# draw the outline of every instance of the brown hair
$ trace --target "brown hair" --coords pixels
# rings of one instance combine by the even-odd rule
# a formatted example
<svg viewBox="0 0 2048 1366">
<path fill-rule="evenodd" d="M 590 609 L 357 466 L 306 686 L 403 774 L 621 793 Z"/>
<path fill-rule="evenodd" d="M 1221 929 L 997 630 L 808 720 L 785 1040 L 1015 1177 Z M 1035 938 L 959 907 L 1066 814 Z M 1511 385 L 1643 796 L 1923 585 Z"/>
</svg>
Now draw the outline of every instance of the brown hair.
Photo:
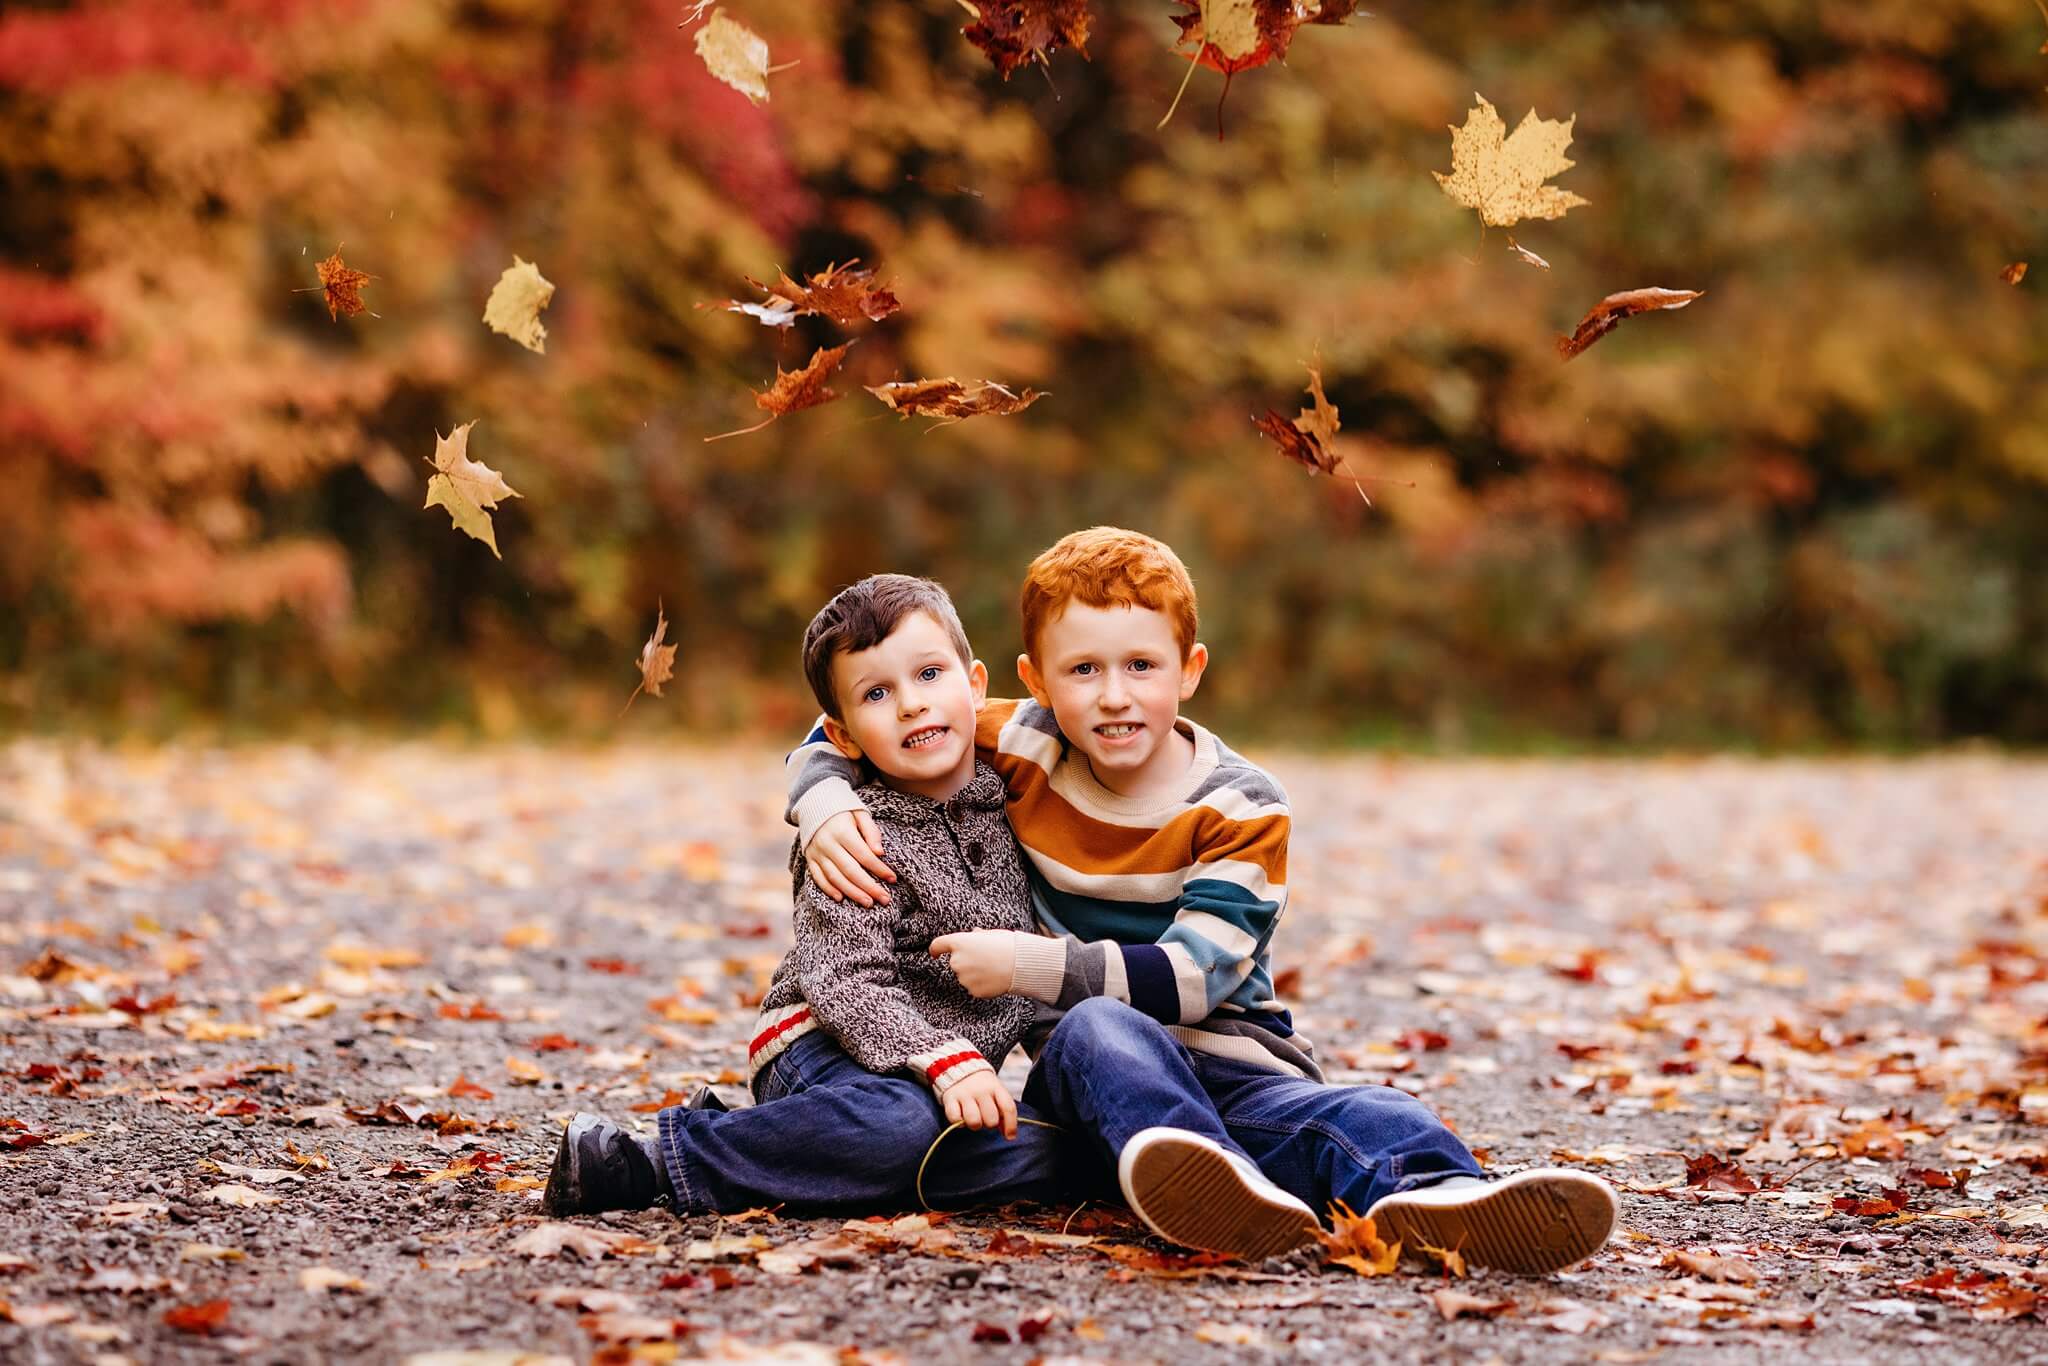
<svg viewBox="0 0 2048 1366">
<path fill-rule="evenodd" d="M 832 683 L 832 662 L 836 655 L 871 649 L 893 634 L 906 616 L 913 612 L 924 611 L 946 631 L 964 666 L 972 663 L 971 647 L 956 610 L 946 590 L 933 580 L 898 574 L 873 574 L 840 591 L 817 612 L 805 632 L 802 651 L 804 673 L 824 713 L 836 720 L 844 720 Z"/>
<path fill-rule="evenodd" d="M 1075 599 L 1094 607 L 1142 607 L 1162 612 L 1171 620 L 1183 663 L 1197 640 L 1197 606 L 1194 586 L 1182 561 L 1168 545 L 1143 533 L 1105 526 L 1070 533 L 1038 556 L 1027 569 L 1021 595 L 1022 627 L 1027 654 L 1037 661 L 1039 632 Z"/>
</svg>

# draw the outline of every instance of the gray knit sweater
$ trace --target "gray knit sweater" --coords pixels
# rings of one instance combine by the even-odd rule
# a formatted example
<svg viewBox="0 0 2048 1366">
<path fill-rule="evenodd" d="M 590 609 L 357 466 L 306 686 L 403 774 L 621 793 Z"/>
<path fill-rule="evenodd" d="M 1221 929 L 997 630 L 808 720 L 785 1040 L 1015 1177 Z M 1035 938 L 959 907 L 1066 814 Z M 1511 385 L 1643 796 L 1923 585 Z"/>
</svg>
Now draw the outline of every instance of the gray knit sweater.
<svg viewBox="0 0 2048 1366">
<path fill-rule="evenodd" d="M 979 929 L 1034 931 L 1028 883 L 1006 814 L 1004 782 L 989 765 L 978 761 L 970 783 L 945 802 L 900 792 L 875 779 L 857 790 L 880 831 L 885 860 L 897 876 L 889 904 L 869 908 L 830 899 L 808 880 L 800 846 L 791 852 L 795 894 L 794 945 L 781 963 L 762 1002 L 749 1049 L 749 1080 L 805 1032 L 821 1027 L 831 1033 L 860 1065 L 875 1073 L 910 1072 L 940 1095 L 966 1077 L 992 1069 L 1022 1040 L 1037 1011 L 1032 1002 L 1014 994 L 978 1001 L 961 985 L 946 962 L 929 954 L 929 943 L 940 935 Z"/>
</svg>

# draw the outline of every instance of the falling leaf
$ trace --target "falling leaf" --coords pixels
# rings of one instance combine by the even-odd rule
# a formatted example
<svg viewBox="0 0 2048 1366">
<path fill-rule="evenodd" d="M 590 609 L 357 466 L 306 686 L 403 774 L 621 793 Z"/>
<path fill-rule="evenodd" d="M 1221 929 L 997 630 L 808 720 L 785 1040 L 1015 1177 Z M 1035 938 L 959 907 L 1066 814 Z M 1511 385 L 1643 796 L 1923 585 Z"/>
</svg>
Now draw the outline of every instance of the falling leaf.
<svg viewBox="0 0 2048 1366">
<path fill-rule="evenodd" d="M 362 1279 L 328 1266 L 313 1266 L 301 1269 L 298 1277 L 301 1287 L 309 1293 L 318 1295 L 345 1292 L 361 1294 L 367 1292 L 369 1288 Z"/>
<path fill-rule="evenodd" d="M 1479 1296 L 1451 1288 L 1443 1288 L 1432 1292 L 1431 1299 L 1442 1318 L 1447 1321 L 1467 1316 L 1494 1318 L 1514 1307 L 1514 1300 Z"/>
<path fill-rule="evenodd" d="M 853 343 L 849 342 L 838 347 L 817 349 L 805 367 L 796 372 L 785 372 L 778 365 L 776 379 L 769 389 L 755 392 L 755 405 L 770 414 L 769 418 L 754 426 L 705 438 L 709 442 L 758 431 L 780 416 L 823 404 L 840 396 L 824 382 L 836 369 Z"/>
<path fill-rule="evenodd" d="M 1542 257 L 1523 247 L 1511 236 L 1506 240 L 1509 251 L 1522 261 L 1537 268 L 1547 271 L 1552 269 L 1550 263 Z"/>
<path fill-rule="evenodd" d="M 1628 318 L 1649 311 L 1682 309 L 1703 295 L 1703 291 L 1675 290 L 1651 287 L 1608 295 L 1588 313 L 1570 337 L 1559 336 L 1558 351 L 1565 360 L 1576 357 Z"/>
<path fill-rule="evenodd" d="M 224 1325 L 231 1308 L 230 1302 L 224 1298 L 195 1305 L 178 1306 L 166 1311 L 162 1317 L 165 1323 L 180 1332 L 198 1335 L 210 1335 Z"/>
<path fill-rule="evenodd" d="M 1309 391 L 1314 406 L 1301 409 L 1291 422 L 1274 409 L 1253 419 L 1256 429 L 1275 443 L 1283 454 L 1315 472 L 1351 479 L 1361 498 L 1370 506 L 1371 502 L 1358 477 L 1351 474 L 1335 448 L 1335 437 L 1341 426 L 1339 410 L 1329 402 L 1324 392 L 1319 364 L 1309 364 Z"/>
<path fill-rule="evenodd" d="M 560 1221 L 551 1221 L 537 1226 L 510 1243 L 507 1250 L 536 1260 L 569 1254 L 592 1261 L 608 1256 L 623 1256 L 647 1249 L 649 1245 L 633 1235 Z"/>
<path fill-rule="evenodd" d="M 280 1196 L 259 1191 L 249 1186 L 231 1183 L 214 1187 L 205 1192 L 204 1199 L 220 1204 L 241 1207 L 255 1207 L 282 1203 Z"/>
<path fill-rule="evenodd" d="M 1046 65 L 1051 54 L 1065 45 L 1086 58 L 1085 46 L 1092 17 L 1088 0 L 974 0 L 966 6 L 977 18 L 961 30 L 963 36 L 989 58 L 1005 80 L 1027 61 Z"/>
<path fill-rule="evenodd" d="M 1389 1244 L 1380 1238 L 1372 1217 L 1356 1215 L 1343 1201 L 1333 1201 L 1330 1207 L 1332 1231 L 1318 1235 L 1325 1248 L 1326 1260 L 1333 1264 L 1345 1266 L 1363 1276 L 1389 1275 L 1398 1265 L 1402 1245 L 1399 1241 Z"/>
<path fill-rule="evenodd" d="M 1008 416 L 1024 411 L 1046 394 L 1026 387 L 1020 395 L 1000 383 L 985 380 L 967 382 L 948 378 L 894 382 L 867 389 L 900 417 L 922 416 L 939 418 L 946 424 L 977 415 Z"/>
<path fill-rule="evenodd" d="M 663 643 L 667 630 L 665 613 L 658 602 L 657 623 L 653 632 L 645 643 L 636 663 L 641 675 L 641 681 L 625 704 L 628 708 L 643 689 L 657 698 L 662 696 L 662 685 L 671 679 L 677 645 Z"/>
<path fill-rule="evenodd" d="M 491 329 L 538 353 L 545 353 L 546 330 L 537 316 L 551 301 L 555 286 L 544 278 L 535 266 L 515 254 L 514 264 L 503 272 L 487 299 L 483 320 Z"/>
<path fill-rule="evenodd" d="M 858 257 L 841 264 L 830 264 L 800 284 L 778 268 L 778 279 L 772 286 L 747 275 L 746 282 L 769 297 L 765 303 L 746 303 L 733 300 L 701 304 L 698 308 L 721 308 L 757 317 L 765 326 L 788 327 L 800 316 L 821 316 L 844 328 L 884 319 L 901 309 L 900 301 L 886 285 L 878 283 L 873 268 L 860 268 Z"/>
<path fill-rule="evenodd" d="M 336 252 L 316 265 L 319 284 L 334 322 L 344 315 L 353 317 L 365 311 L 365 306 L 360 297 L 360 288 L 375 277 L 345 266 L 338 247 Z"/>
<path fill-rule="evenodd" d="M 2000 279 L 2005 283 L 2012 286 L 2017 286 L 2022 282 L 2028 271 L 2028 262 L 2014 262 L 2000 272 Z M 2043 49 L 2048 52 L 2048 47 Z"/>
<path fill-rule="evenodd" d="M 1356 9 L 1357 0 L 1326 0 L 1312 14 L 1294 0 L 1176 0 L 1182 7 L 1194 12 L 1172 16 L 1182 32 L 1175 44 L 1190 61 L 1188 76 L 1200 65 L 1222 72 L 1226 79 L 1217 104 L 1217 128 L 1219 141 L 1223 136 L 1222 110 L 1235 74 L 1285 57 L 1295 32 L 1302 24 L 1341 25 Z M 1188 83 L 1186 78 L 1159 126 L 1169 122 Z"/>
<path fill-rule="evenodd" d="M 475 420 L 455 428 L 447 437 L 437 436 L 437 446 L 431 462 L 437 472 L 429 479 L 425 508 L 440 505 L 447 509 L 454 527 L 487 544 L 500 559 L 492 520 L 487 510 L 495 507 L 504 498 L 519 497 L 499 472 L 467 457 L 467 441 Z"/>
<path fill-rule="evenodd" d="M 714 77 L 743 94 L 757 105 L 770 99 L 765 77 L 768 73 L 769 51 L 766 41 L 719 10 L 714 10 L 709 20 L 694 38 L 696 52 Z"/>
<path fill-rule="evenodd" d="M 1555 219 L 1588 202 L 1576 194 L 1543 183 L 1575 165 L 1563 155 L 1571 140 L 1575 117 L 1562 121 L 1539 119 L 1532 108 L 1511 136 L 1492 104 L 1480 95 L 1464 126 L 1452 128 L 1452 173 L 1434 173 L 1445 194 L 1459 204 L 1478 210 L 1485 226 L 1508 227 L 1527 219 Z"/>
</svg>

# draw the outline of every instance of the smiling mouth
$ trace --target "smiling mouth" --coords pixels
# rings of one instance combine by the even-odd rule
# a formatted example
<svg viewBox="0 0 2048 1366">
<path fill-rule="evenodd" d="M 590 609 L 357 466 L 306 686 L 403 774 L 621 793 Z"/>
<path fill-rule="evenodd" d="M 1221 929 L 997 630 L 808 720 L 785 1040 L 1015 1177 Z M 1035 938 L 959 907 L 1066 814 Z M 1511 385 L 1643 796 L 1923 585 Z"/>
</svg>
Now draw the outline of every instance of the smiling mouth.
<svg viewBox="0 0 2048 1366">
<path fill-rule="evenodd" d="M 1143 727 L 1138 723 L 1113 723 L 1095 727 L 1095 732 L 1107 739 L 1123 739 L 1136 734 Z"/>
<path fill-rule="evenodd" d="M 932 747 L 945 738 L 949 731 L 947 727 L 930 727 L 914 732 L 902 742 L 902 747 L 908 749 L 924 749 Z"/>
</svg>

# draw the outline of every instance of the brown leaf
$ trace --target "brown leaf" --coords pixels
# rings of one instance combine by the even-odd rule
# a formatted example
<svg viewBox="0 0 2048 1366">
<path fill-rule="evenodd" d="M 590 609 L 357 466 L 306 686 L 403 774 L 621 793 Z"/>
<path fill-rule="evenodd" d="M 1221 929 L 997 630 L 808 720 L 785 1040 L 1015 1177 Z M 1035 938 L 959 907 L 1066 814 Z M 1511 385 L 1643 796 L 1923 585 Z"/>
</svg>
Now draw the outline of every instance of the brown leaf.
<svg viewBox="0 0 2048 1366">
<path fill-rule="evenodd" d="M 2005 283 L 2012 286 L 2018 286 L 2026 276 L 2029 267 L 2027 262 L 2022 261 L 2010 264 L 2000 272 L 1999 278 Z M 2048 46 L 2044 46 L 2044 52 L 2048 52 Z"/>
<path fill-rule="evenodd" d="M 902 418 L 914 415 L 939 418 L 948 423 L 977 415 L 1010 416 L 1025 410 L 1046 394 L 1026 387 L 1020 395 L 1000 383 L 985 380 L 964 382 L 950 378 L 893 382 L 878 386 L 868 386 L 868 390 Z"/>
<path fill-rule="evenodd" d="M 1486 226 L 1509 227 L 1522 220 L 1553 220 L 1588 202 L 1574 193 L 1544 183 L 1575 165 L 1563 153 L 1571 141 L 1575 117 L 1563 121 L 1539 119 L 1532 108 L 1511 136 L 1492 103 L 1475 93 L 1478 105 L 1470 110 L 1465 125 L 1452 128 L 1452 173 L 1433 173 L 1444 193 L 1455 202 L 1477 210 Z"/>
<path fill-rule="evenodd" d="M 677 646 L 672 644 L 662 644 L 667 632 L 665 613 L 658 602 L 657 623 L 653 632 L 645 643 L 636 663 L 641 675 L 641 681 L 627 701 L 627 708 L 643 689 L 655 697 L 662 696 L 662 685 L 671 679 Z"/>
<path fill-rule="evenodd" d="M 805 367 L 796 372 L 785 372 L 778 366 L 775 381 L 767 390 L 756 391 L 754 396 L 757 407 L 770 413 L 770 417 L 754 426 L 704 438 L 708 442 L 758 431 L 778 417 L 835 400 L 840 394 L 825 384 L 825 380 L 835 371 L 853 343 L 849 342 L 838 347 L 817 349 Z"/>
<path fill-rule="evenodd" d="M 334 254 L 318 263 L 316 271 L 333 322 L 345 315 L 353 317 L 365 311 L 365 306 L 360 297 L 360 288 L 375 277 L 345 266 L 338 247 Z"/>
<path fill-rule="evenodd" d="M 788 327 L 800 316 L 822 316 L 844 328 L 881 320 L 900 310 L 900 302 L 890 289 L 876 282 L 874 269 L 858 269 L 857 257 L 843 264 L 831 264 L 800 285 L 779 269 L 777 282 L 770 286 L 748 275 L 746 282 L 769 297 L 766 303 L 745 303 L 733 300 L 697 305 L 701 308 L 721 308 L 754 316 L 767 326 Z"/>
<path fill-rule="evenodd" d="M 1686 1182 L 1688 1186 L 1747 1194 L 1756 1192 L 1759 1188 L 1755 1180 L 1734 1163 L 1712 1153 L 1686 1158 Z"/>
<path fill-rule="evenodd" d="M 465 1076 L 459 1075 L 456 1081 L 449 1086 L 447 1093 L 451 1098 L 471 1098 L 483 1100 L 494 1099 L 494 1093 L 482 1086 L 469 1081 Z"/>
<path fill-rule="evenodd" d="M 1718 1282 L 1755 1282 L 1760 1274 L 1753 1265 L 1739 1258 L 1716 1255 L 1685 1250 L 1677 1250 L 1667 1255 L 1661 1264 L 1664 1268 L 1679 1269 L 1687 1274 Z"/>
<path fill-rule="evenodd" d="M 1309 382 L 1307 389 L 1313 400 L 1313 406 L 1300 409 L 1297 417 L 1290 421 L 1273 409 L 1253 419 L 1256 430 L 1274 442 L 1282 454 L 1316 473 L 1351 479 L 1363 500 L 1371 507 L 1371 501 L 1358 477 L 1350 473 L 1335 445 L 1336 434 L 1341 428 L 1340 412 L 1325 396 L 1319 362 L 1308 366 Z"/>
<path fill-rule="evenodd" d="M 1184 8 L 1194 12 L 1172 16 L 1182 32 L 1175 44 L 1190 61 L 1189 77 L 1198 65 L 1222 72 L 1226 79 L 1216 107 L 1218 139 L 1223 139 L 1222 108 L 1235 74 L 1285 57 L 1296 30 L 1305 23 L 1328 25 L 1342 24 L 1356 8 L 1358 0 L 1327 0 L 1311 15 L 1293 0 L 1175 0 Z M 1186 78 L 1160 126 L 1170 120 L 1187 85 Z"/>
<path fill-rule="evenodd" d="M 1467 1316 L 1494 1318 L 1514 1307 L 1514 1300 L 1473 1295 L 1450 1287 L 1433 1291 L 1431 1298 L 1441 1317 L 1447 1321 Z"/>
<path fill-rule="evenodd" d="M 320 1295 L 342 1292 L 360 1294 L 367 1293 L 369 1287 L 362 1279 L 325 1265 L 302 1268 L 298 1277 L 301 1288 L 311 1294 Z"/>
<path fill-rule="evenodd" d="M 621 1256 L 644 1249 L 647 1245 L 643 1240 L 625 1233 L 588 1227 L 564 1221 L 551 1221 L 537 1226 L 508 1244 L 508 1250 L 536 1260 L 570 1254 L 592 1261 L 608 1256 Z"/>
<path fill-rule="evenodd" d="M 1684 308 L 1702 295 L 1704 291 L 1676 290 L 1651 287 L 1617 293 L 1607 296 L 1588 313 L 1570 337 L 1559 336 L 1558 349 L 1562 357 L 1568 360 L 1580 354 L 1628 318 L 1644 312 Z"/>
<path fill-rule="evenodd" d="M 1065 45 L 1086 58 L 1085 46 L 1092 18 L 1088 0 L 973 0 L 969 7 L 976 12 L 976 20 L 961 30 L 965 39 L 987 56 L 1006 81 L 1019 66 L 1031 61 L 1046 64 L 1050 55 Z"/>
<path fill-rule="evenodd" d="M 1510 235 L 1507 240 L 1508 250 L 1522 261 L 1537 268 L 1547 271 L 1552 269 L 1550 263 L 1542 257 L 1523 247 Z"/>
</svg>

